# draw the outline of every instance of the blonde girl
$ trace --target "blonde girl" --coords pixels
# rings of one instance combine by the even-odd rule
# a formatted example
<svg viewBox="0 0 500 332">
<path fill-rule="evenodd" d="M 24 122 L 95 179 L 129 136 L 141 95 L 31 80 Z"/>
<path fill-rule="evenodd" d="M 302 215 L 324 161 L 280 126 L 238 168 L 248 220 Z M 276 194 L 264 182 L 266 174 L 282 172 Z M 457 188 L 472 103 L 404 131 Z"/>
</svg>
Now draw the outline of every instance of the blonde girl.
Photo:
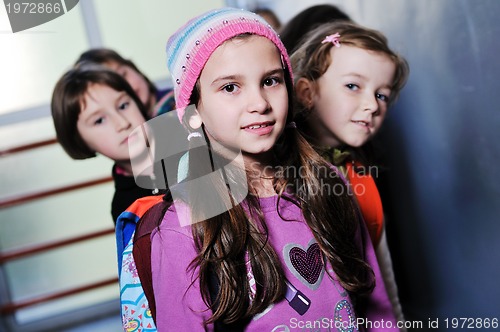
<svg viewBox="0 0 500 332">
<path fill-rule="evenodd" d="M 384 217 L 381 199 L 374 180 L 378 175 L 378 169 L 371 158 L 374 152 L 372 148 L 371 141 L 383 124 L 389 107 L 394 103 L 407 80 L 409 69 L 406 60 L 389 48 L 386 37 L 380 32 L 347 22 L 335 22 L 324 24 L 309 33 L 291 57 L 295 75 L 295 89 L 297 96 L 297 127 L 323 157 L 343 170 L 348 177 L 369 231 L 372 242 L 377 251 L 377 255 L 395 311 L 399 319 L 403 318 L 393 274 L 389 250 L 385 236 Z"/>
</svg>

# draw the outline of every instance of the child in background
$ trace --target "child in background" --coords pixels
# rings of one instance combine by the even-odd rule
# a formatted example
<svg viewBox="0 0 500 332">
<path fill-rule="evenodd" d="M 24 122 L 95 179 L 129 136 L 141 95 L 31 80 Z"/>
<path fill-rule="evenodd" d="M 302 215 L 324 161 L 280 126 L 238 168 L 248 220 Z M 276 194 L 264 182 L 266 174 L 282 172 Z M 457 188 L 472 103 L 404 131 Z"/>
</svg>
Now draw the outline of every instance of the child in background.
<svg viewBox="0 0 500 332">
<path fill-rule="evenodd" d="M 170 38 L 167 45 L 168 65 L 173 78 L 178 116 L 189 131 L 190 146 L 208 145 L 212 169 L 218 157 L 224 159 L 229 151 L 241 150 L 249 192 L 241 204 L 234 204 L 221 214 L 204 218 L 208 213 L 203 208 L 216 197 L 232 194 L 225 179 L 212 178 L 214 190 L 209 194 L 200 193 L 197 187 L 190 186 L 203 166 L 196 157 L 197 149 L 191 149 L 186 182 L 186 198 L 173 201 L 151 236 L 151 267 L 154 298 L 147 299 L 156 306 L 153 314 L 159 331 L 187 331 L 212 330 L 224 327 L 250 331 L 294 330 L 309 325 L 327 324 L 330 329 L 356 329 L 356 318 L 395 325 L 395 319 L 365 226 L 357 217 L 356 208 L 346 184 L 336 168 L 325 162 L 298 132 L 292 120 L 292 74 L 288 55 L 276 32 L 259 16 L 242 10 L 226 8 L 206 13 L 191 20 Z M 368 326 L 368 330 L 391 331 L 385 326 L 378 329 Z"/>
<path fill-rule="evenodd" d="M 155 86 L 137 67 L 132 61 L 125 59 L 119 54 L 113 50 L 104 48 L 91 49 L 81 54 L 79 58 L 75 63 L 75 67 L 89 62 L 102 65 L 116 72 L 124 78 L 130 85 L 144 105 L 147 111 L 147 119 L 150 119 L 174 109 L 173 89 L 158 90 Z"/>
<path fill-rule="evenodd" d="M 349 16 L 337 7 L 337 6 L 329 4 L 323 4 L 319 5 L 315 5 L 307 8 L 297 14 L 288 21 L 282 28 L 280 32 L 280 37 L 283 43 L 290 54 L 299 46 L 302 39 L 307 33 L 323 23 L 337 21 L 352 21 Z"/>
<path fill-rule="evenodd" d="M 142 125 L 146 120 L 147 112 L 141 101 L 128 83 L 118 74 L 101 66 L 86 64 L 70 70 L 61 77 L 54 88 L 51 106 L 52 115 L 58 141 L 72 159 L 83 159 L 95 157 L 98 152 L 114 161 L 113 174 L 116 189 L 113 198 L 111 212 L 114 222 L 123 211 L 138 198 L 145 196 L 152 195 L 152 190 L 143 187 L 156 188 L 149 174 L 141 175 L 135 179 L 132 171 L 131 158 L 145 158 L 147 153 L 138 142 L 130 141 L 129 136 L 135 128 Z M 144 184 L 150 184 L 139 187 L 136 183 L 136 179 Z"/>
<path fill-rule="evenodd" d="M 275 13 L 275 12 L 268 8 L 267 8 L 259 7 L 261 8 L 256 8 L 253 12 L 264 18 L 266 22 L 268 22 L 275 31 L 279 31 L 281 27 L 281 22 Z"/>
<path fill-rule="evenodd" d="M 381 200 L 373 178 L 378 170 L 361 148 L 376 134 L 382 125 L 389 107 L 396 99 L 407 80 L 409 69 L 406 60 L 391 50 L 388 46 L 387 39 L 380 32 L 347 22 L 334 22 L 324 24 L 309 33 L 291 57 L 295 78 L 295 88 L 297 100 L 297 126 L 307 139 L 323 157 L 345 171 L 350 181 L 377 252 L 378 258 L 397 318 L 403 320 L 394 278 L 389 250 L 385 236 L 384 217 Z"/>
</svg>

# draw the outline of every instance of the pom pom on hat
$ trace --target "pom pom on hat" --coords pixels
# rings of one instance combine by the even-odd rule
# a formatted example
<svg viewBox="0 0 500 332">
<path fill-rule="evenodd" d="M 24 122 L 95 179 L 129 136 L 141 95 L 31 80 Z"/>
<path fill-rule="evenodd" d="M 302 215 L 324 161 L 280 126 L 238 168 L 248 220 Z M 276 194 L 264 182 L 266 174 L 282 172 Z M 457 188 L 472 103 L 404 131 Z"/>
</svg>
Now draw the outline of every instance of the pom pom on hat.
<svg viewBox="0 0 500 332">
<path fill-rule="evenodd" d="M 273 42 L 279 50 L 282 56 L 282 60 L 292 79 L 292 72 L 289 57 L 285 48 L 278 35 L 266 21 L 258 15 L 241 9 L 228 8 L 213 10 L 194 18 L 189 21 L 170 37 L 167 43 L 167 56 L 168 68 L 172 76 L 178 117 L 181 123 L 185 108 L 189 105 L 190 97 L 203 68 L 215 49 L 226 41 L 240 34 L 247 33 L 263 36 Z"/>
</svg>

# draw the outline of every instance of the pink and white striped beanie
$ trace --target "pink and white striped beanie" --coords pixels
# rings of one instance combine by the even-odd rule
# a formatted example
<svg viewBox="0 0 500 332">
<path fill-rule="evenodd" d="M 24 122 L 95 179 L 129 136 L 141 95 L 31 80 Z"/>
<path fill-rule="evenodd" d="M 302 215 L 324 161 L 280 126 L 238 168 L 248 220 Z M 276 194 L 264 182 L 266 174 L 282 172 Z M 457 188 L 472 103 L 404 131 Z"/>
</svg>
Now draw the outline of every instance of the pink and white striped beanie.
<svg viewBox="0 0 500 332">
<path fill-rule="evenodd" d="M 222 8 L 207 12 L 190 20 L 170 37 L 166 46 L 168 67 L 172 76 L 176 105 L 179 119 L 181 122 L 185 109 L 188 105 L 194 87 L 207 61 L 216 48 L 229 39 L 243 33 L 248 33 L 266 37 L 276 45 L 282 56 L 282 60 L 293 83 L 293 76 L 289 57 L 285 48 L 278 35 L 265 20 L 258 15 L 241 9 L 229 8 Z"/>
</svg>

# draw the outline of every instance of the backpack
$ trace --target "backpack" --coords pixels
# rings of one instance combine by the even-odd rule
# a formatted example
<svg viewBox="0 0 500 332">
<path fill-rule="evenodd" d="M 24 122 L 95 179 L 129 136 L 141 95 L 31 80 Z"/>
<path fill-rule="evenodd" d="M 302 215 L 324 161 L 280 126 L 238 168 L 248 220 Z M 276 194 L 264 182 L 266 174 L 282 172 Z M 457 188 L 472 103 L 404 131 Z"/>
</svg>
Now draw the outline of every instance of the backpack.
<svg viewBox="0 0 500 332">
<path fill-rule="evenodd" d="M 159 225 L 169 205 L 163 200 L 164 196 L 149 196 L 138 199 L 124 212 L 120 215 L 117 221 L 116 234 L 118 253 L 118 258 L 120 293 L 120 299 L 122 323 L 124 331 L 150 332 L 157 331 L 155 323 L 156 311 L 152 284 L 151 261 L 151 243 L 150 236 L 152 231 Z M 243 331 L 247 321 L 242 321 L 231 325 L 227 325 L 215 321 L 214 331 Z M 213 274 L 210 279 L 210 295 L 213 302 L 219 288 L 217 279 Z"/>
<path fill-rule="evenodd" d="M 137 225 L 142 216 L 152 207 L 162 202 L 164 196 L 147 196 L 137 200 L 118 217 L 115 232 L 116 236 L 119 278 L 120 292 L 120 299 L 122 322 L 124 331 L 150 332 L 157 331 L 151 312 L 147 298 L 142 287 L 142 284 L 137 271 L 133 254 L 134 240 Z"/>
</svg>

